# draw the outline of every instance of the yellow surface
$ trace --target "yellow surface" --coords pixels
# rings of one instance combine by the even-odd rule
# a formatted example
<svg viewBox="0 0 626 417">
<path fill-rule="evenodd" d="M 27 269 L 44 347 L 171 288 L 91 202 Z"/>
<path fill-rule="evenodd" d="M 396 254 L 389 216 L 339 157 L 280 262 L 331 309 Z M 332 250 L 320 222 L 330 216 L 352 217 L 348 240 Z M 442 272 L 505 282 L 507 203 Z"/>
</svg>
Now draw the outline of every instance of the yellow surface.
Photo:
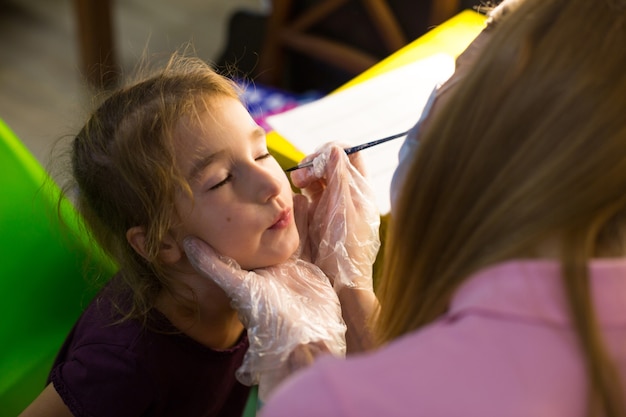
<svg viewBox="0 0 626 417">
<path fill-rule="evenodd" d="M 375 65 L 339 88 L 337 92 L 356 84 L 364 82 L 376 76 L 409 63 L 425 58 L 438 53 L 446 53 L 456 58 L 479 33 L 484 27 L 486 16 L 470 10 L 459 13 L 459 14 L 423 35 L 419 38 Z M 303 158 L 304 154 L 276 132 L 272 131 L 267 134 L 268 147 L 281 165 L 286 168 L 295 164 Z"/>
</svg>

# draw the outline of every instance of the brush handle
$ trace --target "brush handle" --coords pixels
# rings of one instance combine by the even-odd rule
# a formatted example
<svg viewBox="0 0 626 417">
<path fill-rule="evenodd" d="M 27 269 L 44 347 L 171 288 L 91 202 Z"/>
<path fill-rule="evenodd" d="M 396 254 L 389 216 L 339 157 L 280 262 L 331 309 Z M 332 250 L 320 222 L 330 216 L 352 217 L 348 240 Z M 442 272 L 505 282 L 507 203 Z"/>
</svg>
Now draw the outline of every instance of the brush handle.
<svg viewBox="0 0 626 417">
<path fill-rule="evenodd" d="M 347 155 L 349 155 L 360 151 L 380 144 L 385 142 L 405 136 L 409 131 L 404 131 L 406 132 L 399 133 L 386 137 L 348 148 L 343 149 Z M 295 170 L 304 168 L 309 167 L 313 165 L 313 160 L 310 161 L 287 169 L 286 168 L 285 172 L 290 172 Z"/>
<path fill-rule="evenodd" d="M 376 140 L 344 149 L 345 153 L 348 155 L 383 143 L 391 140 L 405 136 L 408 132 L 401 132 L 403 133 L 398 133 L 391 136 Z"/>
</svg>

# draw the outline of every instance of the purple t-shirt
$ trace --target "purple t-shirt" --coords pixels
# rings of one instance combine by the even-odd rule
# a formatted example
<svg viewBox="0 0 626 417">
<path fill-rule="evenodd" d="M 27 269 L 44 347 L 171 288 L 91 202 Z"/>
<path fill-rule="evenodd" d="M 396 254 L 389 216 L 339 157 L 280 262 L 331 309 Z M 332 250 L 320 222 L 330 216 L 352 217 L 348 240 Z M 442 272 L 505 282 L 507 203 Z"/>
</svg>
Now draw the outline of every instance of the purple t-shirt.
<svg viewBox="0 0 626 417">
<path fill-rule="evenodd" d="M 118 318 L 113 311 L 105 288 L 87 308 L 68 336 L 55 361 L 49 379 L 65 403 L 75 416 L 238 416 L 242 415 L 249 393 L 249 388 L 239 383 L 235 378 L 235 371 L 241 364 L 249 343 L 245 331 L 236 345 L 229 349 L 219 351 L 208 348 L 181 333 L 172 333 L 176 329 L 163 315 L 155 311 L 152 318 L 150 329 L 133 320 L 117 324 L 111 324 Z"/>
</svg>

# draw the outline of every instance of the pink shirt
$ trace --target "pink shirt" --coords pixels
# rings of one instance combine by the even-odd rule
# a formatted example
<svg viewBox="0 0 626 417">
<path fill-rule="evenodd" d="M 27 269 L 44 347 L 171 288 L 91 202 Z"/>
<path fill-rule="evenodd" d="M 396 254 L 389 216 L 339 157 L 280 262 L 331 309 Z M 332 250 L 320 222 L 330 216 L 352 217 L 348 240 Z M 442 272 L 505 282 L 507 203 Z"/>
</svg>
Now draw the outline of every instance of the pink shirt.
<svg viewBox="0 0 626 417">
<path fill-rule="evenodd" d="M 570 325 L 561 285 L 558 264 L 551 261 L 515 261 L 497 265 L 479 272 L 468 280 L 457 292 L 446 315 L 423 329 L 404 336 L 376 352 L 347 359 L 323 358 L 310 368 L 296 375 L 277 390 L 261 410 L 262 417 L 287 416 L 353 416 L 504 417 L 525 417 L 584 416 L 586 408 L 586 377 L 575 334 Z M 602 331 L 620 369 L 622 379 L 626 382 L 626 259 L 595 260 L 591 266 L 593 297 Z"/>
</svg>

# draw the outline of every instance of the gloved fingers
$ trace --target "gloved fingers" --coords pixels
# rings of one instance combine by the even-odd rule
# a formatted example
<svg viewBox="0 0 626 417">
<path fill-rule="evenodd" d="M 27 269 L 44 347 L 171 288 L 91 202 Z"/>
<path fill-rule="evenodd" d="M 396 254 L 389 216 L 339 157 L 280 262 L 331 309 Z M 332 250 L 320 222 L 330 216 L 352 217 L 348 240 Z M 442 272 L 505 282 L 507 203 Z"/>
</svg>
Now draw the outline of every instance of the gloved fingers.
<svg viewBox="0 0 626 417">
<path fill-rule="evenodd" d="M 290 373 L 291 373 L 300 369 L 305 368 L 312 364 L 318 356 L 330 353 L 330 350 L 322 340 L 305 344 L 300 344 L 295 347 L 289 355 L 287 361 L 287 365 Z"/>
<path fill-rule="evenodd" d="M 293 206 L 294 218 L 296 226 L 301 238 L 308 232 L 308 216 L 309 204 L 308 199 L 304 196 L 300 194 L 295 194 L 293 198 Z"/>
<path fill-rule="evenodd" d="M 313 166 L 293 171 L 291 175 L 292 182 L 297 188 L 306 189 L 308 194 L 315 194 L 323 190 L 326 179 L 336 171 L 336 166 L 340 155 L 345 155 L 344 146 L 338 143 L 331 142 L 323 145 L 314 153 L 304 158 L 303 162 L 314 161 Z M 361 160 L 355 157 L 358 164 Z"/>
<path fill-rule="evenodd" d="M 317 226 L 316 231 L 311 231 L 318 245 L 314 260 L 331 279 L 337 292 L 344 286 L 371 288 L 371 271 L 379 246 L 378 230 L 380 218 L 373 193 L 363 175 L 336 149 L 332 149 L 328 160 L 326 189 L 319 199 L 316 211 L 310 223 Z"/>
<path fill-rule="evenodd" d="M 193 268 L 206 278 L 212 280 L 226 292 L 228 296 L 232 298 L 237 293 L 237 289 L 244 284 L 248 272 L 241 269 L 235 260 L 230 258 L 220 255 L 208 244 L 202 240 L 194 236 L 189 236 L 184 239 L 183 245 L 188 258 Z"/>
<path fill-rule="evenodd" d="M 347 213 L 354 212 L 356 216 L 367 219 L 371 218 L 379 221 L 379 213 L 376 204 L 376 198 L 370 186 L 359 167 L 346 163 L 337 167 L 337 173 L 328 179 L 327 190 L 335 190 L 336 194 L 332 196 L 329 202 L 340 199 L 345 208 Z M 358 165 L 363 165 L 363 160 L 359 157 L 355 157 L 354 162 Z"/>
<path fill-rule="evenodd" d="M 309 239 L 309 207 L 310 205 L 308 199 L 303 195 L 299 194 L 295 194 L 293 200 L 293 205 L 294 217 L 300 240 L 300 246 L 297 253 L 302 260 L 311 261 L 311 251 Z"/>
<path fill-rule="evenodd" d="M 312 176 L 313 171 L 313 167 L 308 167 L 295 170 L 290 173 L 291 180 L 295 187 L 299 188 L 303 188 L 308 186 L 312 182 L 318 180 Z M 299 164 L 303 164 L 309 162 L 313 160 L 318 156 L 320 152 L 315 152 L 310 154 L 303 158 Z"/>
<path fill-rule="evenodd" d="M 291 181 L 294 186 L 302 190 L 307 189 L 309 194 L 316 194 L 319 192 L 323 191 L 324 187 L 325 180 L 316 176 L 314 167 L 308 167 L 292 171 L 290 174 Z"/>
<path fill-rule="evenodd" d="M 324 168 L 323 176 L 320 180 L 324 186 L 324 190 L 328 190 L 332 193 L 340 194 L 343 193 L 346 198 L 363 192 L 363 190 L 369 190 L 369 186 L 365 180 L 366 169 L 364 160 L 358 152 L 350 155 L 346 155 L 344 149 L 338 145 L 330 144 L 328 150 L 328 154 Z"/>
<path fill-rule="evenodd" d="M 360 152 L 356 152 L 349 155 L 348 155 L 351 165 L 355 167 L 360 174 L 365 177 L 367 176 L 367 171 L 365 165 L 365 161 Z"/>
<path fill-rule="evenodd" d="M 349 162 L 349 160 L 340 148 L 331 148 L 326 169 L 327 180 L 324 195 L 319 198 L 318 203 L 319 213 L 325 217 L 330 213 L 334 213 L 337 220 L 346 221 L 345 215 L 353 213 L 358 217 L 364 214 L 362 211 L 370 206 L 375 201 L 371 195 L 369 186 L 359 170 Z M 362 159 L 355 155 L 354 160 L 357 164 L 362 165 Z"/>
<path fill-rule="evenodd" d="M 347 146 L 342 144 L 332 142 L 323 145 L 314 153 L 304 158 L 301 163 L 303 163 L 315 160 L 316 163 L 311 167 L 296 170 L 291 173 L 291 179 L 293 184 L 298 188 L 308 188 L 313 186 L 321 180 L 330 178 L 330 175 L 336 172 L 339 161 L 346 160 L 341 157 L 346 154 L 344 150 Z M 365 163 L 359 152 L 349 154 L 349 160 L 352 166 L 356 168 L 361 175 L 365 176 L 366 172 Z"/>
<path fill-rule="evenodd" d="M 291 173 L 291 179 L 293 184 L 300 189 L 302 194 L 308 198 L 311 204 L 309 212 L 314 212 L 319 201 L 323 195 L 327 187 L 328 182 L 333 180 L 342 169 L 337 165 L 343 160 L 348 161 L 344 151 L 340 146 L 333 144 L 326 144 L 320 149 L 319 153 L 311 155 L 317 161 L 314 166 L 297 170 Z"/>
<path fill-rule="evenodd" d="M 363 159 L 358 153 L 347 156 L 342 146 L 330 143 L 323 146 L 315 157 L 317 164 L 312 167 L 294 171 L 292 175 L 292 181 L 309 200 L 308 236 L 311 252 L 311 258 L 326 274 L 337 290 L 344 286 L 370 288 L 372 265 L 379 247 L 378 229 L 380 220 L 375 197 L 364 176 L 365 169 Z"/>
</svg>

